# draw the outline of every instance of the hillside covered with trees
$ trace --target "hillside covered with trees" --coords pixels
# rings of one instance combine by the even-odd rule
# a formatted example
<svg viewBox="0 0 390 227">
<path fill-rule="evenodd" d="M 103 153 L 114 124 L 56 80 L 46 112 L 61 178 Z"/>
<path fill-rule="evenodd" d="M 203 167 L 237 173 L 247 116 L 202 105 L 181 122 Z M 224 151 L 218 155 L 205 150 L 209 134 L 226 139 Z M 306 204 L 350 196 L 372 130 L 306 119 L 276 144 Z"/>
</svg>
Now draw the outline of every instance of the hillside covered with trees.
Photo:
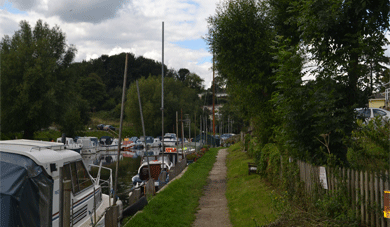
<svg viewBox="0 0 390 227">
<path fill-rule="evenodd" d="M 32 138 L 35 132 L 53 125 L 69 136 L 75 136 L 77 131 L 84 130 L 91 117 L 91 113 L 102 112 L 104 117 L 110 119 L 119 119 L 125 63 L 125 53 L 111 56 L 103 55 L 98 58 L 80 62 L 73 62 L 77 49 L 72 45 L 66 43 L 66 36 L 58 26 L 51 28 L 40 19 L 33 28 L 27 21 L 20 21 L 20 29 L 11 37 L 7 36 L 3 37 L 0 43 L 1 57 L 1 124 L 1 139 L 12 138 L 15 133 L 23 132 L 23 138 Z M 170 69 L 164 64 L 164 69 L 168 90 L 165 100 L 175 106 L 175 111 L 188 108 L 189 104 L 200 105 L 198 94 L 204 91 L 203 80 L 197 75 L 184 68 L 178 70 Z M 155 83 L 157 78 L 161 78 L 162 64 L 156 61 L 129 53 L 128 61 L 127 88 L 134 88 L 135 81 L 139 80 L 143 83 Z M 147 99 L 145 105 L 155 101 L 156 105 L 152 107 L 153 111 L 161 113 L 160 107 L 156 104 L 161 101 L 161 87 L 159 98 L 155 85 L 140 90 L 143 92 L 142 99 Z M 131 119 L 131 112 L 126 120 L 137 125 L 141 118 Z M 136 97 L 135 91 L 130 89 L 128 97 Z M 151 88 L 156 93 L 148 95 Z M 147 106 L 144 113 L 149 114 Z M 169 120 L 167 126 L 171 128 Z M 170 97 L 171 92 L 176 94 Z"/>
</svg>

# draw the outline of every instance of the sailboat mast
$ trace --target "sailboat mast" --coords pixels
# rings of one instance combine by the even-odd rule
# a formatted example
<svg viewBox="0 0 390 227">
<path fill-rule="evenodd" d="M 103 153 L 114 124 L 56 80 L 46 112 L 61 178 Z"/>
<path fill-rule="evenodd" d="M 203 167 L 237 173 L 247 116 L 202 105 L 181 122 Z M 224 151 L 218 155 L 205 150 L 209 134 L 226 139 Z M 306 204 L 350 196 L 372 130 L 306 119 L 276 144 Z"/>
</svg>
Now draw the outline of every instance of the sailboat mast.
<svg viewBox="0 0 390 227">
<path fill-rule="evenodd" d="M 114 195 L 114 200 L 113 204 L 115 207 L 117 200 L 117 194 L 118 174 L 119 164 L 120 158 L 121 144 L 121 140 L 123 120 L 124 104 L 125 100 L 126 86 L 127 70 L 128 58 L 128 54 L 126 53 L 125 69 L 124 74 L 123 86 L 122 93 L 121 112 L 120 118 L 119 137 L 118 149 L 117 156 L 116 169 L 115 176 Z"/>
<path fill-rule="evenodd" d="M 214 54 L 213 56 L 213 135 L 215 138 L 215 72 L 214 67 L 215 69 L 214 64 Z"/>
<path fill-rule="evenodd" d="M 164 141 L 164 22 L 162 22 L 162 101 L 161 107 L 162 115 L 162 163 L 164 167 L 164 154 L 165 150 Z"/>
</svg>

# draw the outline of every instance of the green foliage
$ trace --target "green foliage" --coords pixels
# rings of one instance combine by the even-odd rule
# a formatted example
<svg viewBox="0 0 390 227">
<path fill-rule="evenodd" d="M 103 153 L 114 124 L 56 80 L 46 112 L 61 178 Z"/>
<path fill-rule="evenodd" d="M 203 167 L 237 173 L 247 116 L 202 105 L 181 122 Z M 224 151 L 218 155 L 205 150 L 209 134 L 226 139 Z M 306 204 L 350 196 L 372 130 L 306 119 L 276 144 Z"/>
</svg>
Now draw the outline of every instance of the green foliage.
<svg viewBox="0 0 390 227">
<path fill-rule="evenodd" d="M 56 141 L 56 139 L 62 136 L 62 133 L 60 131 L 56 130 L 52 130 L 48 129 L 50 130 L 42 130 L 34 132 L 34 135 L 33 139 L 37 140 L 50 141 Z"/>
<path fill-rule="evenodd" d="M 74 46 L 66 44 L 66 39 L 65 35 L 58 26 L 51 28 L 40 20 L 38 20 L 33 30 L 27 21 L 20 21 L 20 30 L 16 31 L 12 38 L 5 36 L 0 43 L 1 51 L 1 80 L 2 102 L 1 115 L 2 119 L 7 119 L 2 121 L 2 132 L 13 132 L 24 131 L 24 138 L 32 138 L 34 132 L 42 128 L 46 128 L 55 121 L 59 119 L 68 107 L 68 103 L 73 103 L 71 97 L 68 96 L 74 86 L 72 75 L 67 70 L 74 58 L 76 50 Z"/>
<path fill-rule="evenodd" d="M 275 183 L 279 182 L 278 178 L 279 178 L 281 171 L 280 173 L 280 168 L 281 156 L 278 147 L 273 143 L 269 143 L 264 146 L 261 150 L 260 155 L 260 159 L 256 161 L 258 161 L 258 171 L 273 183 Z"/>
<path fill-rule="evenodd" d="M 184 81 L 184 85 L 187 87 L 194 89 L 199 93 L 204 89 L 204 85 L 203 84 L 204 80 L 196 74 L 194 73 L 190 73 L 188 74 L 187 74 Z"/>
<path fill-rule="evenodd" d="M 233 103 L 240 112 L 242 117 L 248 120 L 262 109 L 264 102 L 269 99 L 274 88 L 271 78 L 272 72 L 272 68 L 270 64 L 273 61 L 270 52 L 270 46 L 273 35 L 272 29 L 261 2 L 252 0 L 240 0 L 238 1 L 226 1 L 217 6 L 216 15 L 208 18 L 209 30 L 206 39 L 215 58 L 215 67 L 220 76 L 227 79 L 227 89 L 231 96 L 229 101 Z M 265 122 L 269 119 L 263 118 Z"/>
<path fill-rule="evenodd" d="M 343 141 L 343 137 L 350 134 L 353 127 L 353 106 L 348 105 L 349 101 L 345 93 L 346 86 L 336 82 L 330 78 L 319 78 L 315 81 L 309 81 L 305 83 L 302 80 L 303 74 L 302 72 L 305 59 L 303 58 L 304 50 L 294 47 L 289 46 L 290 40 L 283 40 L 281 38 L 274 42 L 275 54 L 277 61 L 278 59 L 275 81 L 277 81 L 277 92 L 274 93 L 271 102 L 276 108 L 274 112 L 279 124 L 274 126 L 275 132 L 275 139 L 291 156 L 317 164 L 326 164 L 329 153 L 329 151 L 342 163 L 346 161 L 346 147 Z M 329 142 L 327 149 L 323 144 L 323 139 L 321 135 L 326 135 Z"/>
<path fill-rule="evenodd" d="M 88 77 L 81 78 L 78 82 L 78 85 L 80 90 L 79 91 L 83 99 L 87 100 L 92 111 L 98 111 L 102 109 L 103 108 L 103 104 L 105 104 L 107 97 L 106 89 L 105 85 L 102 80 L 97 74 L 93 73 L 88 75 Z"/>
<path fill-rule="evenodd" d="M 176 128 L 176 111 L 180 112 L 182 108 L 183 114 L 188 113 L 192 114 L 196 112 L 200 115 L 200 109 L 198 108 L 200 105 L 196 90 L 187 88 L 181 82 L 171 78 L 164 78 L 164 132 L 173 132 Z M 160 135 L 162 130 L 161 119 L 161 77 L 151 76 L 147 78 L 141 78 L 139 81 L 139 89 L 141 100 L 146 135 L 150 135 L 155 136 Z M 142 135 L 142 128 L 138 98 L 136 85 L 134 82 L 130 87 L 127 94 L 127 101 L 125 105 L 126 111 L 126 121 L 130 122 L 134 125 L 134 130 L 138 135 Z"/>
<path fill-rule="evenodd" d="M 353 131 L 351 138 L 349 142 L 350 144 L 347 155 L 348 161 L 351 166 L 356 169 L 367 170 L 381 171 L 385 171 L 389 169 L 389 165 L 388 158 L 389 160 L 390 136 L 390 121 L 385 119 L 377 118 L 376 119 L 368 121 L 368 124 L 365 123 L 359 120 L 358 121 L 359 128 Z"/>
<path fill-rule="evenodd" d="M 389 63 L 389 58 L 384 55 L 385 50 L 385 46 L 389 43 L 385 35 L 385 30 L 389 28 L 390 2 L 385 0 L 372 2 L 362 2 L 351 0 L 343 1 L 339 0 L 333 1 L 318 1 L 310 0 L 308 1 L 299 1 L 294 10 L 299 13 L 298 24 L 302 32 L 301 38 L 309 48 L 314 60 L 321 67 L 317 70 L 320 77 L 331 77 L 335 82 L 345 84 L 348 89 L 346 89 L 347 100 L 349 105 L 360 104 L 364 104 L 366 99 L 362 100 L 358 93 L 359 89 L 365 88 L 363 82 L 368 82 L 368 75 L 379 75 L 386 68 L 380 64 Z M 367 89 L 369 94 L 372 90 L 372 85 Z"/>
</svg>

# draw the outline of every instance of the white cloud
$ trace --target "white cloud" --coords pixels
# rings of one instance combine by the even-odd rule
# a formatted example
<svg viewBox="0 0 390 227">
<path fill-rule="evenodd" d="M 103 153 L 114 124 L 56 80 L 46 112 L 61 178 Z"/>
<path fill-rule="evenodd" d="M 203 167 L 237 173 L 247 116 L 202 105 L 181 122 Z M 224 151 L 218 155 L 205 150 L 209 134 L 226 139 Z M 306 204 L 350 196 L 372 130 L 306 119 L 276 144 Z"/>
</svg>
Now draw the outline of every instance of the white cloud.
<svg viewBox="0 0 390 227">
<path fill-rule="evenodd" d="M 210 86 L 212 78 L 211 63 L 203 60 L 212 56 L 205 49 L 195 50 L 176 45 L 173 43 L 188 40 L 196 40 L 206 35 L 207 31 L 207 17 L 215 14 L 216 3 L 220 0 L 194 0 L 190 1 L 182 0 L 112 0 L 108 1 L 102 0 L 13 0 L 13 7 L 26 12 L 26 14 L 12 14 L 4 10 L 0 10 L 0 33 L 2 37 L 7 34 L 12 36 L 15 31 L 19 29 L 18 23 L 22 20 L 27 20 L 33 28 L 39 18 L 51 26 L 58 25 L 66 35 L 68 44 L 76 45 L 77 52 L 75 61 L 87 60 L 99 57 L 104 54 L 109 55 L 118 54 L 122 52 L 130 52 L 136 55 L 162 62 L 162 24 L 164 20 L 164 63 L 170 69 L 186 68 L 204 78 L 206 87 Z"/>
</svg>

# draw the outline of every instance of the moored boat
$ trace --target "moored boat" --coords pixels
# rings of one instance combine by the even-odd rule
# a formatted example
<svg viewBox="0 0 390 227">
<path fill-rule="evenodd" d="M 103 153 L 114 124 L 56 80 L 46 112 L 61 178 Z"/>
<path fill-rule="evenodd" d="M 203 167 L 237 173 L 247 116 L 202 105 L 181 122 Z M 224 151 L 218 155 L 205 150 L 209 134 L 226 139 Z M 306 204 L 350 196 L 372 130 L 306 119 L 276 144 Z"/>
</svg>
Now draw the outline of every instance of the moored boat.
<svg viewBox="0 0 390 227">
<path fill-rule="evenodd" d="M 166 133 L 164 136 L 163 140 L 164 146 L 173 147 L 177 145 L 177 138 L 175 133 Z"/>
<path fill-rule="evenodd" d="M 147 159 L 149 159 L 150 173 L 152 179 L 153 177 L 155 187 L 157 189 L 165 184 L 169 181 L 169 171 L 173 164 L 168 157 L 164 157 L 164 161 L 163 162 L 163 158 L 160 154 L 159 156 L 154 156 L 144 157 L 142 161 L 142 163 L 138 170 L 138 174 L 136 175 L 132 178 L 133 184 L 136 188 L 138 187 L 142 187 L 149 179 L 149 175 L 148 164 Z M 164 172 L 166 173 L 166 176 L 163 176 Z"/>
<path fill-rule="evenodd" d="M 64 142 L 62 137 L 58 137 L 60 138 L 57 138 L 57 143 L 63 143 L 65 145 L 66 149 L 73 150 L 79 153 L 80 153 L 82 148 L 82 144 L 79 144 L 74 141 L 73 138 L 67 137 L 66 137 Z"/>
<path fill-rule="evenodd" d="M 102 188 L 103 184 L 107 184 L 110 192 L 112 188 L 112 174 L 110 170 L 110 178 L 106 181 L 100 179 L 100 174 L 94 179 L 89 173 L 82 160 L 81 155 L 74 151 L 65 149 L 64 145 L 59 143 L 28 140 L 9 140 L 7 141 L 0 141 L 0 162 L 1 166 L 0 177 L 0 201 L 2 208 L 2 212 L 0 212 L 0 226 L 60 226 L 60 221 L 67 216 L 72 226 L 89 226 L 93 225 L 104 226 L 106 209 L 112 204 L 113 200 L 111 195 L 102 194 Z M 59 198 L 64 198 L 64 190 L 62 185 L 70 183 L 70 196 L 68 201 Z M 122 212 L 122 203 L 118 200 L 119 216 Z M 65 204 L 69 204 L 70 210 L 65 210 Z M 103 167 L 100 166 L 99 173 Z"/>
<path fill-rule="evenodd" d="M 80 154 L 94 154 L 98 152 L 99 150 L 99 142 L 97 137 L 80 137 L 77 139 L 77 143 L 80 144 L 82 144 L 82 148 Z"/>
</svg>

